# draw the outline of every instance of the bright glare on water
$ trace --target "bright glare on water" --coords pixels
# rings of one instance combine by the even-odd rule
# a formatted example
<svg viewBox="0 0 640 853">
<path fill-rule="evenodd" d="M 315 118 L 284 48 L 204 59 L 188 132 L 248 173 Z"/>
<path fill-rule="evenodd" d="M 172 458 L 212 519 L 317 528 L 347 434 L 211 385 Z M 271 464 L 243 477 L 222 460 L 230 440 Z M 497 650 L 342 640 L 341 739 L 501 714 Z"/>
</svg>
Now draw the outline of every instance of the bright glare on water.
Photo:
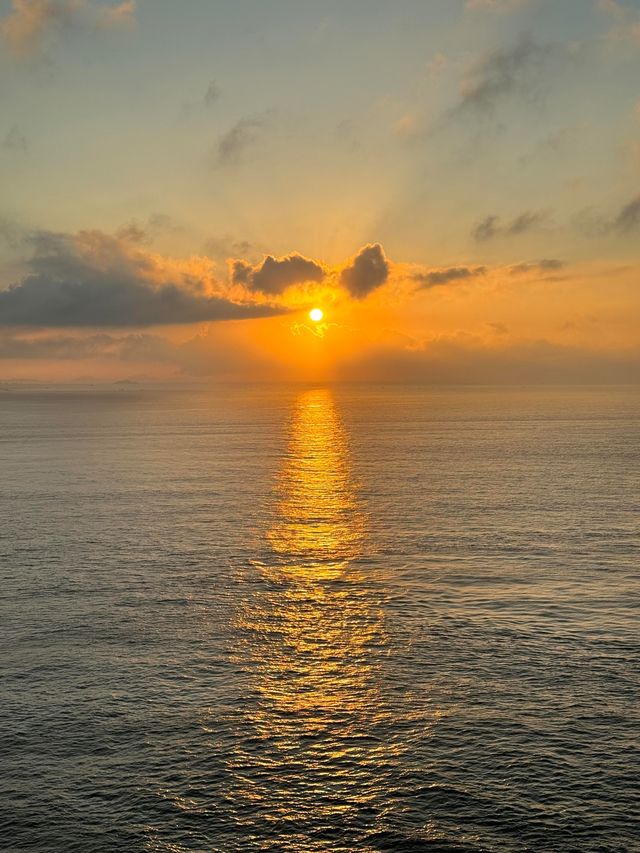
<svg viewBox="0 0 640 853">
<path fill-rule="evenodd" d="M 185 853 L 189 851 L 494 851 L 498 853 L 624 853 L 638 850 L 639 530 L 638 391 L 629 389 L 417 389 L 364 387 L 322 388 L 232 388 L 209 390 L 25 389 L 0 391 L 2 646 L 0 833 L 2 851 Z"/>
</svg>

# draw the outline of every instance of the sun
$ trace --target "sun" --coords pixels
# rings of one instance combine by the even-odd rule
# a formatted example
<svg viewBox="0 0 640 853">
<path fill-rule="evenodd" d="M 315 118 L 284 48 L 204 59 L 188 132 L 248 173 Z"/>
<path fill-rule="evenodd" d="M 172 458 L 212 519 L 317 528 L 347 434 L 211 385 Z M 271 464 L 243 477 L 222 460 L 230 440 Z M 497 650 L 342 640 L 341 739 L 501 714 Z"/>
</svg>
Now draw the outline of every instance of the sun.
<svg viewBox="0 0 640 853">
<path fill-rule="evenodd" d="M 309 315 L 310 319 L 314 322 L 319 323 L 323 318 L 323 311 L 317 307 L 310 310 Z"/>
</svg>

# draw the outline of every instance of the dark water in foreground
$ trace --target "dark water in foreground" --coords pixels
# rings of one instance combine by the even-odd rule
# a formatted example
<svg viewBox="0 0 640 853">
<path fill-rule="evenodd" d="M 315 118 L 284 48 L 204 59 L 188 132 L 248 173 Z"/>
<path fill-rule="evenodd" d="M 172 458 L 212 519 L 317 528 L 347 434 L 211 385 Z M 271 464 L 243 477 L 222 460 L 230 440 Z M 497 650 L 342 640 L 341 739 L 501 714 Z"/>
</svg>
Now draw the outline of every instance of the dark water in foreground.
<svg viewBox="0 0 640 853">
<path fill-rule="evenodd" d="M 199 391 L 0 391 L 2 701 L 0 708 L 0 848 L 4 851 L 167 851 L 467 851 L 611 853 L 640 850 L 639 659 L 639 390 L 521 390 L 289 389 Z"/>
</svg>

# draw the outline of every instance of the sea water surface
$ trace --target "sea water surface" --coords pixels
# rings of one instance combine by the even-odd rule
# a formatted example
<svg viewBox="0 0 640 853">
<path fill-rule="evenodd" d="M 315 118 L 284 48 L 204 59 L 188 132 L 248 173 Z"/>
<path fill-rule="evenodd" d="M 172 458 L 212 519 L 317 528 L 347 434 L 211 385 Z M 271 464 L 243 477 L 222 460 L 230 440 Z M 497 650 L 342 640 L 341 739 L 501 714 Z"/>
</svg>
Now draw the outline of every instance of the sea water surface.
<svg viewBox="0 0 640 853">
<path fill-rule="evenodd" d="M 114 388 L 6 388 L 0 392 L 0 545 L 2 677 L 0 715 L 0 850 L 70 853 L 185 853 L 189 851 L 452 851 L 508 853 L 623 853 L 640 850 L 639 625 L 640 393 L 639 389 L 322 387 Z"/>
</svg>

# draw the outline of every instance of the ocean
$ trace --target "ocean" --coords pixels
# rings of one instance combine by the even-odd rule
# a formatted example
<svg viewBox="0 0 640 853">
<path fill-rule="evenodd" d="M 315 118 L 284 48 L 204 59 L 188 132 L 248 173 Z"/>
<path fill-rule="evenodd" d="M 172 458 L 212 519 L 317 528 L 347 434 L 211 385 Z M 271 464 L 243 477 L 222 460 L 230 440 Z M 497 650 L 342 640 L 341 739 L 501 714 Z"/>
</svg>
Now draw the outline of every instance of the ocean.
<svg viewBox="0 0 640 853">
<path fill-rule="evenodd" d="M 211 851 L 431 851 L 435 853 L 627 853 L 640 850 L 640 388 L 414 388 L 395 386 L 50 387 L 6 385 L 0 392 L 0 578 L 1 703 L 0 850 L 5 851 L 203 853 Z"/>
</svg>

